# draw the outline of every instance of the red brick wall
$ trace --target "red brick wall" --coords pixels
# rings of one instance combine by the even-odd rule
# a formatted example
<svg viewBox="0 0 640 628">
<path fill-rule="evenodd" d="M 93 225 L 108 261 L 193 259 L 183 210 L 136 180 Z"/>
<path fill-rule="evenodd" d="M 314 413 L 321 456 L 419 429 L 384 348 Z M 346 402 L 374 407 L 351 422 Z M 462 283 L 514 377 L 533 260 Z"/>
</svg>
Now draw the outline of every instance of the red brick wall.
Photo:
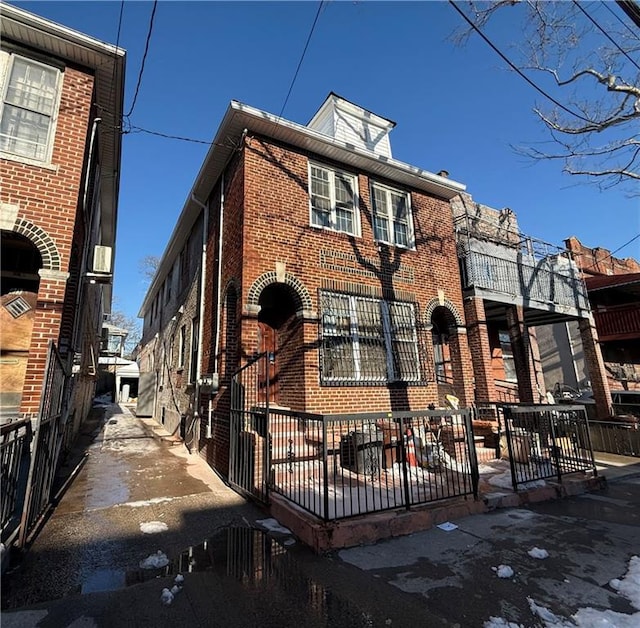
<svg viewBox="0 0 640 628">
<path fill-rule="evenodd" d="M 2 181 L 0 196 L 1 202 L 19 206 L 18 218 L 29 221 L 41 228 L 52 238 L 60 255 L 62 272 L 69 272 L 74 230 L 78 219 L 82 177 L 94 82 L 93 77 L 73 68 L 65 68 L 51 167 L 42 167 L 4 158 L 0 160 L 0 177 Z M 48 340 L 59 341 L 60 332 L 67 289 L 65 282 L 41 279 L 21 409 L 25 413 L 38 412 Z M 75 310 L 71 307 L 68 316 L 75 316 Z M 73 328 L 73 321 L 67 321 L 67 328 Z"/>
</svg>

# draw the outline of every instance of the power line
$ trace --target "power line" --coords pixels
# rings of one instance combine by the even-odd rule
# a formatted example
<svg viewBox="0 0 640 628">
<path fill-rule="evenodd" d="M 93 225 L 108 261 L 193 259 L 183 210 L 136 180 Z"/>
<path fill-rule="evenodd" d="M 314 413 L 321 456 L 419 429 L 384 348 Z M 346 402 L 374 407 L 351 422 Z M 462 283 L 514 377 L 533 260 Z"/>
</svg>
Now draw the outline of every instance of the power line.
<svg viewBox="0 0 640 628">
<path fill-rule="evenodd" d="M 455 4 L 454 0 L 448 0 L 450 4 L 463 18 L 481 37 L 510 67 L 537 91 L 564 111 L 581 120 L 593 125 L 593 121 L 575 112 L 568 108 L 551 96 L 530 79 L 512 62 L 490 41 L 473 21 L 469 19 L 465 13 Z"/>
<path fill-rule="evenodd" d="M 590 266 L 582 270 L 588 270 L 595 267 L 602 262 L 612 257 L 616 253 L 630 244 L 639 238 L 640 238 L 640 232 L 632 238 L 617 248 L 602 259 L 598 261 Z"/>
<path fill-rule="evenodd" d="M 638 39 L 638 35 L 612 10 L 604 0 L 600 0 L 600 2 L 618 21 L 637 39 Z"/>
<path fill-rule="evenodd" d="M 296 80 L 304 58 L 320 14 L 324 4 L 324 0 L 321 0 L 319 4 L 317 12 L 306 42 L 290 86 L 278 118 L 282 117 L 284 111 L 291 93 Z"/>
<path fill-rule="evenodd" d="M 150 18 L 149 27 L 146 40 L 145 47 L 137 82 L 133 100 L 130 110 L 124 117 L 127 118 L 131 116 L 135 107 L 144 71 L 148 51 L 153 28 L 153 24 L 158 1 L 159 0 L 154 0 L 154 2 Z"/>
<path fill-rule="evenodd" d="M 573 4 L 598 28 L 616 48 L 630 60 L 633 65 L 640 70 L 640 66 L 628 55 L 626 51 L 619 46 L 612 38 L 596 21 L 593 17 L 587 13 L 585 9 L 581 6 L 577 0 L 573 0 Z"/>
</svg>

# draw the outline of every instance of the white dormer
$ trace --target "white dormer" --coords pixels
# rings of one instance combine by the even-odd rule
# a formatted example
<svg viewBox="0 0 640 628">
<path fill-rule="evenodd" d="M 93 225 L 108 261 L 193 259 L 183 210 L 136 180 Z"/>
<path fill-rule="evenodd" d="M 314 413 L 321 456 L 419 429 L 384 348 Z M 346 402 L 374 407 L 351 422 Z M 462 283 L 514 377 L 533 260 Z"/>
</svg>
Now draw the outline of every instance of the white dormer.
<svg viewBox="0 0 640 628">
<path fill-rule="evenodd" d="M 308 124 L 307 127 L 353 146 L 388 158 L 392 158 L 389 133 L 396 123 L 370 112 L 340 97 L 332 92 L 321 107 Z"/>
</svg>

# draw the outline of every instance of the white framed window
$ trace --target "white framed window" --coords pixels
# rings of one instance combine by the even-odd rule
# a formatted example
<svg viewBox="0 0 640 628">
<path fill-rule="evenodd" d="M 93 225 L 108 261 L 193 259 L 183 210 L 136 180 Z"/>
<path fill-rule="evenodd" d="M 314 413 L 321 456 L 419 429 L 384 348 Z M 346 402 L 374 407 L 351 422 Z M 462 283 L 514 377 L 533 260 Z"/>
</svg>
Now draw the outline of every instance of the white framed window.
<svg viewBox="0 0 640 628">
<path fill-rule="evenodd" d="M 357 199 L 357 182 L 355 176 L 347 173 L 335 170 L 309 162 L 309 171 L 310 222 L 312 226 L 324 228 L 359 236 L 360 232 L 359 215 Z"/>
<path fill-rule="evenodd" d="M 322 331 L 321 354 L 322 369 L 321 382 L 327 384 L 410 382 L 419 382 L 421 378 L 415 307 L 412 303 L 390 301 L 322 291 L 320 295 L 322 314 Z"/>
<path fill-rule="evenodd" d="M 509 334 L 507 331 L 499 331 L 498 337 L 502 354 L 502 358 L 504 371 L 504 380 L 510 382 L 517 382 L 517 375 L 511 342 Z"/>
<path fill-rule="evenodd" d="M 36 161 L 47 162 L 51 159 L 55 121 L 59 99 L 59 89 L 61 73 L 58 69 L 12 53 L 9 59 L 9 65 L 2 91 L 2 109 L 0 115 L 0 151 Z"/>
<path fill-rule="evenodd" d="M 415 243 L 411 212 L 410 197 L 409 193 L 395 189 L 373 182 L 371 186 L 371 192 L 374 236 L 375 240 L 381 242 L 400 247 L 414 249 Z"/>
</svg>

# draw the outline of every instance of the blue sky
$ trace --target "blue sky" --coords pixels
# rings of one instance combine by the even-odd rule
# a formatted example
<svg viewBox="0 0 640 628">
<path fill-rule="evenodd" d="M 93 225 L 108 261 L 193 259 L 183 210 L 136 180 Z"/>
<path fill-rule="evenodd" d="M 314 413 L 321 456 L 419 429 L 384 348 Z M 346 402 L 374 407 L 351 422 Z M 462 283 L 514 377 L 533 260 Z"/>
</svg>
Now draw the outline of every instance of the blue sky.
<svg viewBox="0 0 640 628">
<path fill-rule="evenodd" d="M 602 191 L 578 178 L 562 174 L 558 162 L 531 163 L 515 153 L 511 146 L 546 139 L 531 110 L 541 97 L 476 36 L 463 47 L 455 47 L 450 35 L 462 25 L 461 18 L 447 2 L 332 2 L 325 2 L 282 117 L 305 125 L 331 91 L 398 123 L 390 136 L 394 158 L 431 171 L 448 170 L 452 179 L 464 183 L 476 201 L 497 208 L 509 207 L 516 212 L 523 232 L 558 245 L 569 236 L 577 236 L 585 245 L 616 249 L 640 232 L 640 201 L 617 188 Z M 130 124 L 147 130 L 206 142 L 211 141 L 230 101 L 234 99 L 275 114 L 280 114 L 320 3 L 314 2 L 188 2 L 160 1 L 157 8 L 142 81 Z M 208 148 L 204 143 L 173 140 L 140 132 L 124 135 L 114 291 L 118 308 L 135 317 L 147 287 L 138 264 L 145 255 L 161 256 Z M 12 2 L 17 6 L 111 44 L 117 43 L 127 51 L 125 112 L 130 110 L 142 61 L 153 2 L 125 2 L 119 41 L 120 2 L 40 2 Z M 521 32 L 515 11 L 492 26 L 491 39 L 504 50 Z M 640 239 L 618 252 L 617 256 L 640 258 Z M 587 3 L 594 17 L 605 18 L 603 3 Z"/>
</svg>

